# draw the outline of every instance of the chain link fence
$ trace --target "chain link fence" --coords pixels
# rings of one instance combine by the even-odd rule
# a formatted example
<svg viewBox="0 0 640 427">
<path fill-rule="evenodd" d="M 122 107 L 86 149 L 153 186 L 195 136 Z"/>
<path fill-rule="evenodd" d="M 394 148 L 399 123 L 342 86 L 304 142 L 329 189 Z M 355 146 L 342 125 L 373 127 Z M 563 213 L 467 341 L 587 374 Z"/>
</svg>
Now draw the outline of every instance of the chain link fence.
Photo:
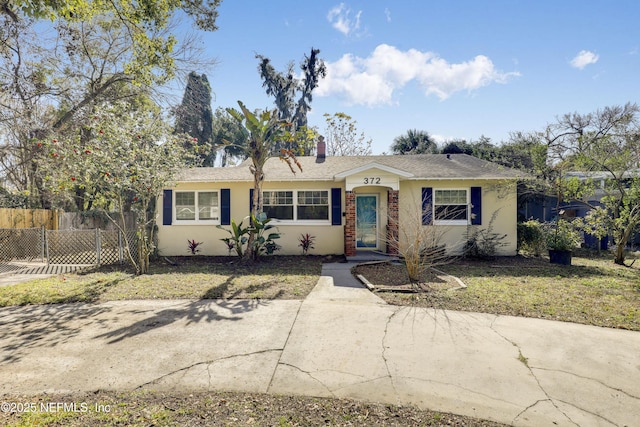
<svg viewBox="0 0 640 427">
<path fill-rule="evenodd" d="M 128 241 L 131 252 L 135 255 L 137 246 L 137 236 L 135 231 L 127 231 L 125 240 L 123 233 L 118 230 L 46 230 L 42 228 L 33 228 L 31 229 L 0 229 L 0 262 L 40 260 L 49 264 L 101 265 L 121 263 L 125 262 L 125 242 Z"/>
</svg>

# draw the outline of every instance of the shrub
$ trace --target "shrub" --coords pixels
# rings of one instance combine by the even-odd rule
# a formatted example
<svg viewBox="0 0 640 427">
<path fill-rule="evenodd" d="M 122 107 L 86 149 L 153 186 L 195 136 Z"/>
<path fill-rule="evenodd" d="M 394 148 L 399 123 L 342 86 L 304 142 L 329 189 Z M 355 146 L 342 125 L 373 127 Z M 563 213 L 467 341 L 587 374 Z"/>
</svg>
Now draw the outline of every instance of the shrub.
<svg viewBox="0 0 640 427">
<path fill-rule="evenodd" d="M 538 220 L 530 220 L 528 221 L 519 223 L 517 226 L 517 242 L 518 250 L 538 257 L 544 253 L 546 249 L 546 241 L 543 226 Z"/>
<path fill-rule="evenodd" d="M 574 249 L 580 245 L 582 241 L 582 235 L 577 227 L 569 221 L 560 219 L 556 222 L 551 224 L 546 224 L 543 228 L 547 248 L 551 250 L 570 251 Z"/>
<path fill-rule="evenodd" d="M 496 256 L 499 248 L 507 245 L 503 241 L 507 236 L 507 234 L 501 234 L 493 232 L 493 224 L 498 211 L 495 211 L 491 219 L 487 228 L 472 228 L 471 231 L 467 229 L 467 241 L 465 247 L 465 255 L 469 257 L 483 259 L 490 259 Z"/>
<path fill-rule="evenodd" d="M 202 242 L 196 242 L 195 238 L 191 240 L 187 240 L 188 242 L 188 248 L 192 255 L 194 255 L 201 251 L 198 249 L 198 246 L 202 245 Z"/>
<path fill-rule="evenodd" d="M 313 242 L 314 244 L 315 236 L 312 236 L 308 233 L 306 233 L 301 235 L 299 238 L 299 246 L 302 247 L 302 251 L 303 255 L 307 255 L 309 250 L 310 249 L 314 249 Z"/>
<path fill-rule="evenodd" d="M 270 224 L 271 219 L 267 217 L 265 213 L 260 213 L 256 216 L 251 215 L 250 220 L 250 225 L 243 228 L 243 220 L 237 225 L 233 219 L 231 222 L 231 230 L 227 229 L 218 224 L 217 228 L 227 231 L 231 236 L 221 239 L 225 244 L 229 252 L 234 250 L 241 259 L 245 253 L 244 245 L 251 245 L 253 260 L 255 260 L 261 255 L 265 254 L 270 255 L 281 248 L 274 240 L 280 238 L 280 234 L 276 232 L 265 233 L 268 231 L 277 228 Z M 249 235 L 253 235 L 253 239 L 250 244 Z"/>
</svg>

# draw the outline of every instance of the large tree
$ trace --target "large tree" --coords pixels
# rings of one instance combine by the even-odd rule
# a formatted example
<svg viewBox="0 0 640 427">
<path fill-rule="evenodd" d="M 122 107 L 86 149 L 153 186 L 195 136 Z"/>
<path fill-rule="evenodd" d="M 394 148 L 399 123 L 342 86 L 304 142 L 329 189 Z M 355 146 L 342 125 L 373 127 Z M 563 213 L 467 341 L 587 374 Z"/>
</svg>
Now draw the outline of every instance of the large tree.
<svg viewBox="0 0 640 427">
<path fill-rule="evenodd" d="M 0 93 L 0 131 L 4 136 L 0 150 L 1 173 L 14 190 L 39 196 L 41 207 L 48 207 L 48 197 L 37 177 L 37 164 L 33 162 L 33 141 L 52 135 L 80 133 L 79 124 L 85 122 L 94 109 L 105 103 L 115 102 L 122 99 L 132 99 L 142 93 L 150 93 L 173 76 L 177 69 L 177 57 L 187 60 L 191 57 L 173 44 L 163 52 L 152 53 L 138 43 L 137 30 L 106 12 L 99 12 L 100 5 L 85 22 L 74 18 L 60 18 L 53 24 L 35 22 L 19 11 L 13 14 L 7 13 L 6 8 L 17 3 L 6 3 L 4 13 L 0 13 L 0 85 L 3 89 Z M 169 37 L 160 25 L 149 29 L 150 33 Z M 137 63 L 144 55 L 153 55 L 154 59 Z M 37 11 L 31 15 L 40 16 Z"/>
<path fill-rule="evenodd" d="M 175 110 L 176 121 L 175 124 L 175 132 L 189 135 L 192 139 L 192 143 L 198 147 L 198 155 L 201 160 L 201 166 L 214 167 L 216 156 L 215 150 L 212 150 L 213 124 L 213 117 L 211 105 L 211 88 L 205 74 L 199 75 L 195 72 L 191 72 L 188 77 L 187 83 L 181 104 Z"/>
<path fill-rule="evenodd" d="M 122 232 L 126 256 L 138 275 L 149 272 L 149 256 L 154 248 L 153 233 L 155 229 L 156 201 L 173 179 L 178 170 L 195 158 L 183 149 L 184 143 L 179 136 L 173 135 L 164 120 L 158 107 L 146 101 L 134 105 L 128 101 L 100 107 L 83 127 L 83 133 L 68 137 L 39 140 L 33 144 L 38 154 L 39 171 L 47 188 L 61 200 L 75 196 L 81 188 L 87 189 L 93 200 L 93 209 L 103 212 Z M 136 240 L 132 242 L 125 228 L 124 216 L 125 212 L 136 212 Z"/>
<path fill-rule="evenodd" d="M 220 107 L 214 111 L 212 129 L 213 127 L 212 143 L 213 149 L 220 153 L 221 157 L 220 165 L 224 167 L 233 164 L 237 160 L 245 160 L 247 157 L 246 145 L 247 141 L 244 127 L 224 109 Z"/>
<path fill-rule="evenodd" d="M 309 56 L 305 55 L 300 65 L 303 77 L 297 78 L 293 62 L 290 62 L 284 72 L 277 71 L 273 66 L 270 59 L 257 53 L 256 57 L 259 61 L 258 69 L 267 95 L 274 97 L 279 119 L 291 123 L 291 127 L 288 131 L 293 134 L 299 131 L 306 132 L 307 124 L 307 115 L 311 108 L 312 92 L 317 86 L 320 80 L 326 76 L 326 67 L 323 60 L 319 58 L 320 49 L 312 49 Z M 289 148 L 301 154 L 309 153 L 300 153 L 298 139 L 298 137 L 289 137 Z M 282 147 L 280 143 L 275 146 L 276 152 Z"/>
<path fill-rule="evenodd" d="M 131 39 L 132 49 L 127 61 L 127 68 L 150 80 L 157 78 L 152 74 L 161 68 L 165 77 L 170 77 L 175 69 L 175 59 L 172 55 L 177 39 L 172 35 L 164 32 L 174 16 L 183 13 L 192 18 L 198 29 L 209 31 L 216 30 L 217 9 L 221 0 L 130 1 L 126 0 L 95 1 L 87 0 L 67 0 L 61 1 L 39 0 L 0 0 L 0 15 L 13 22 L 18 22 L 26 18 L 54 20 L 79 23 L 92 21 L 96 17 L 104 18 L 127 31 Z"/>
<path fill-rule="evenodd" d="M 601 204 L 591 204 L 585 196 L 595 191 L 598 184 L 589 178 L 576 188 L 576 182 L 563 182 L 563 187 L 571 191 L 576 198 L 592 208 L 587 218 L 596 233 L 602 234 L 602 228 L 612 235 L 615 245 L 614 261 L 618 264 L 625 264 L 625 248 L 630 238 L 640 226 L 640 109 L 637 104 L 629 103 L 623 106 L 612 106 L 587 114 L 566 114 L 547 127 L 544 136 L 548 144 L 551 158 L 556 165 L 561 165 L 585 172 L 587 177 L 594 172 L 603 173 L 601 190 L 604 194 L 600 200 Z"/>
<path fill-rule="evenodd" d="M 327 155 L 332 156 L 354 156 L 371 155 L 372 151 L 371 148 L 372 140 L 366 138 L 363 132 L 358 133 L 357 126 L 357 122 L 350 116 L 341 112 L 332 115 L 324 114 L 325 120 L 325 135 Z"/>
<path fill-rule="evenodd" d="M 399 136 L 395 138 L 391 147 L 392 154 L 416 154 L 437 153 L 437 145 L 431 136 L 425 131 L 421 131 L 414 129 L 406 131 L 406 134 Z"/>
</svg>

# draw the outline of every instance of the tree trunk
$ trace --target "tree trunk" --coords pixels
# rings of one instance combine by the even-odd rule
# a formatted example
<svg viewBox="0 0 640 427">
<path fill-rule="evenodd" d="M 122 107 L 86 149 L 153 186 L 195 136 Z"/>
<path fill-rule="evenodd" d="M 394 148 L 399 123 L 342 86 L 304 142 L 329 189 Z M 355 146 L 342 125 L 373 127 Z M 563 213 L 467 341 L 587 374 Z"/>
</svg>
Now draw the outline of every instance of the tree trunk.
<svg viewBox="0 0 640 427">
<path fill-rule="evenodd" d="M 259 165 L 254 165 L 253 176 L 254 174 L 254 187 L 252 204 L 252 208 L 250 214 L 250 226 L 252 225 L 251 221 L 252 221 L 251 217 L 256 217 L 258 213 L 262 211 L 262 195 L 261 191 L 263 171 Z M 250 232 L 248 237 L 246 250 L 242 259 L 249 262 L 255 261 L 255 256 L 253 244 L 255 240 L 256 236 L 254 232 Z"/>
</svg>

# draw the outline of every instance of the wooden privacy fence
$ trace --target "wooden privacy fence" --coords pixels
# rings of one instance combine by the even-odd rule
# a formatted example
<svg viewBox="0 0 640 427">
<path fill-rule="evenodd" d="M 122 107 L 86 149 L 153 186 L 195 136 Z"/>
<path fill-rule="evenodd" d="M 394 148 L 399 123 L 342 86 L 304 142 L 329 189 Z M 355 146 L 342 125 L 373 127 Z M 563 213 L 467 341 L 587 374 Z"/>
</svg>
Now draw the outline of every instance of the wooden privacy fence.
<svg viewBox="0 0 640 427">
<path fill-rule="evenodd" d="M 22 209 L 0 208 L 0 228 L 9 229 L 19 229 L 38 228 L 43 227 L 49 230 L 57 230 L 59 221 L 59 210 L 31 209 Z"/>
</svg>

